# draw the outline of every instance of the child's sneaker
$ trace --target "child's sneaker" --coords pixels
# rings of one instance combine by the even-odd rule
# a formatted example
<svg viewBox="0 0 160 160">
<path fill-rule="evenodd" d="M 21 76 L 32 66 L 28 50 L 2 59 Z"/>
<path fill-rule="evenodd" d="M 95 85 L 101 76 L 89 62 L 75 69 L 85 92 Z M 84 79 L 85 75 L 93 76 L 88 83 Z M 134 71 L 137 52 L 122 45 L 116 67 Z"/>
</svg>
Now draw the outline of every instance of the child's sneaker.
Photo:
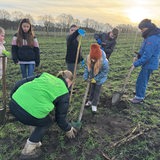
<svg viewBox="0 0 160 160">
<path fill-rule="evenodd" d="M 90 101 L 89 101 L 84 105 L 87 107 L 91 106 L 92 102 Z"/>
<path fill-rule="evenodd" d="M 134 104 L 138 104 L 143 103 L 143 99 L 138 99 L 134 97 L 133 99 L 130 99 L 130 102 Z"/>
<path fill-rule="evenodd" d="M 92 104 L 92 112 L 95 113 L 97 112 L 97 106 L 93 106 Z"/>
</svg>

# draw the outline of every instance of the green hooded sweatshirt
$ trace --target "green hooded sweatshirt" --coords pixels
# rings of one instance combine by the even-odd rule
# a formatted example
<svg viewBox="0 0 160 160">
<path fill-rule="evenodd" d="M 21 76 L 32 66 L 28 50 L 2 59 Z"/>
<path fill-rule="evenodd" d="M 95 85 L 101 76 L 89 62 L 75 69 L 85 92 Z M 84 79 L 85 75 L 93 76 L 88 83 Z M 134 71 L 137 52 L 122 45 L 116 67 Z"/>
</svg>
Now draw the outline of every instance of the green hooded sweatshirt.
<svg viewBox="0 0 160 160">
<path fill-rule="evenodd" d="M 19 106 L 20 106 L 26 111 L 34 117 L 39 119 L 42 118 L 46 117 L 49 113 L 49 112 L 53 110 L 55 106 L 54 106 L 53 102 L 56 98 L 65 94 L 68 93 L 68 89 L 66 85 L 63 80 L 52 75 L 44 72 L 40 77 L 36 78 L 32 81 L 25 83 L 17 89 L 15 93 L 12 96 L 12 97 L 16 102 Z"/>
</svg>

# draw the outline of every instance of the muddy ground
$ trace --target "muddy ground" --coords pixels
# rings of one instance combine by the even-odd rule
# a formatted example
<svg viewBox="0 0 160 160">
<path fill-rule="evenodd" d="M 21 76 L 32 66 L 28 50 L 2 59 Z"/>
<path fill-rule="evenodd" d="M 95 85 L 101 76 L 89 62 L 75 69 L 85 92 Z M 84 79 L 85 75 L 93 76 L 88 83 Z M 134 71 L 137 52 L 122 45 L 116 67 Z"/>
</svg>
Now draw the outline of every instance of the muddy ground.
<svg viewBox="0 0 160 160">
<path fill-rule="evenodd" d="M 77 138 L 71 140 L 66 138 L 59 128 L 55 125 L 49 130 L 44 138 L 42 148 L 41 146 L 42 153 L 40 157 L 36 160 L 44 160 L 49 159 L 54 160 L 97 160 L 102 159 L 106 160 L 106 159 L 110 160 L 115 158 L 117 160 L 121 159 L 126 160 L 132 159 L 136 160 L 136 158 L 133 158 L 133 153 L 130 155 L 123 156 L 123 158 L 114 157 L 108 152 L 118 149 L 119 147 L 129 145 L 136 142 L 137 139 L 145 139 L 148 137 L 150 137 L 149 143 L 153 149 L 153 146 L 157 151 L 160 147 L 160 135 L 157 135 L 157 141 L 153 142 L 152 135 L 153 133 L 155 136 L 156 129 L 154 130 L 148 131 L 147 135 L 144 133 L 140 135 L 139 134 L 138 128 L 134 133 L 134 128 L 135 126 L 128 115 L 129 106 L 128 102 L 122 100 L 117 106 L 112 106 L 111 101 L 111 97 L 107 98 L 106 96 L 102 96 L 100 103 L 98 107 L 98 114 L 91 114 L 91 107 L 85 108 L 84 113 L 82 120 L 82 128 L 78 132 Z M 1 148 L 4 143 L 7 147 L 5 149 L 1 150 L 1 154 L 6 154 L 7 156 L 5 160 L 19 160 L 20 152 L 24 145 L 26 141 L 26 137 L 24 136 L 26 133 L 26 127 L 19 129 L 17 135 L 9 135 L 3 139 L 0 140 Z M 121 142 L 124 138 L 132 134 L 133 131 L 133 136 L 137 136 L 137 138 L 129 137 L 134 138 L 125 142 L 125 140 Z M 22 125 L 12 119 L 10 119 L 8 123 L 18 123 L 18 127 Z M 141 154 L 142 151 L 137 151 Z M 143 154 L 149 154 L 144 152 Z M 12 151 L 15 150 L 15 153 Z"/>
</svg>

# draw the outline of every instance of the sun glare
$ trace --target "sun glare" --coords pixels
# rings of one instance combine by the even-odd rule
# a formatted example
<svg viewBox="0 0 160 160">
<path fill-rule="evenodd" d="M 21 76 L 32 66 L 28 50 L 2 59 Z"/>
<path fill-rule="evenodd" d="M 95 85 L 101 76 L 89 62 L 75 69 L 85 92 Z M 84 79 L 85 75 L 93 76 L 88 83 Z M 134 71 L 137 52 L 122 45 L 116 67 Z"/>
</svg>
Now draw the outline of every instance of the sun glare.
<svg viewBox="0 0 160 160">
<path fill-rule="evenodd" d="M 139 22 L 145 18 L 149 18 L 148 15 L 150 13 L 146 12 L 148 11 L 143 8 L 135 7 L 137 8 L 132 8 L 129 10 L 127 10 L 127 15 L 131 22 L 134 23 L 138 23 Z"/>
</svg>

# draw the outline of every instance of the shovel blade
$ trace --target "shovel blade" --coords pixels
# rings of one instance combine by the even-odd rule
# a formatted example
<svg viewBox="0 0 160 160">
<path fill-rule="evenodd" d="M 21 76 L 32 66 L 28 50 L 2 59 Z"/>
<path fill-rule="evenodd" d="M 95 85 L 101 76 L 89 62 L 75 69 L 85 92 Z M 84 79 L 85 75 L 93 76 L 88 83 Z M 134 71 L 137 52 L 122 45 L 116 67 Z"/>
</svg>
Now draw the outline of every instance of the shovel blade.
<svg viewBox="0 0 160 160">
<path fill-rule="evenodd" d="M 71 124 L 75 129 L 80 130 L 82 126 L 82 122 L 79 121 L 75 122 L 72 121 Z"/>
<path fill-rule="evenodd" d="M 121 99 L 121 98 L 123 94 L 124 93 L 117 92 L 113 94 L 112 99 L 112 105 L 117 105 Z"/>
</svg>

